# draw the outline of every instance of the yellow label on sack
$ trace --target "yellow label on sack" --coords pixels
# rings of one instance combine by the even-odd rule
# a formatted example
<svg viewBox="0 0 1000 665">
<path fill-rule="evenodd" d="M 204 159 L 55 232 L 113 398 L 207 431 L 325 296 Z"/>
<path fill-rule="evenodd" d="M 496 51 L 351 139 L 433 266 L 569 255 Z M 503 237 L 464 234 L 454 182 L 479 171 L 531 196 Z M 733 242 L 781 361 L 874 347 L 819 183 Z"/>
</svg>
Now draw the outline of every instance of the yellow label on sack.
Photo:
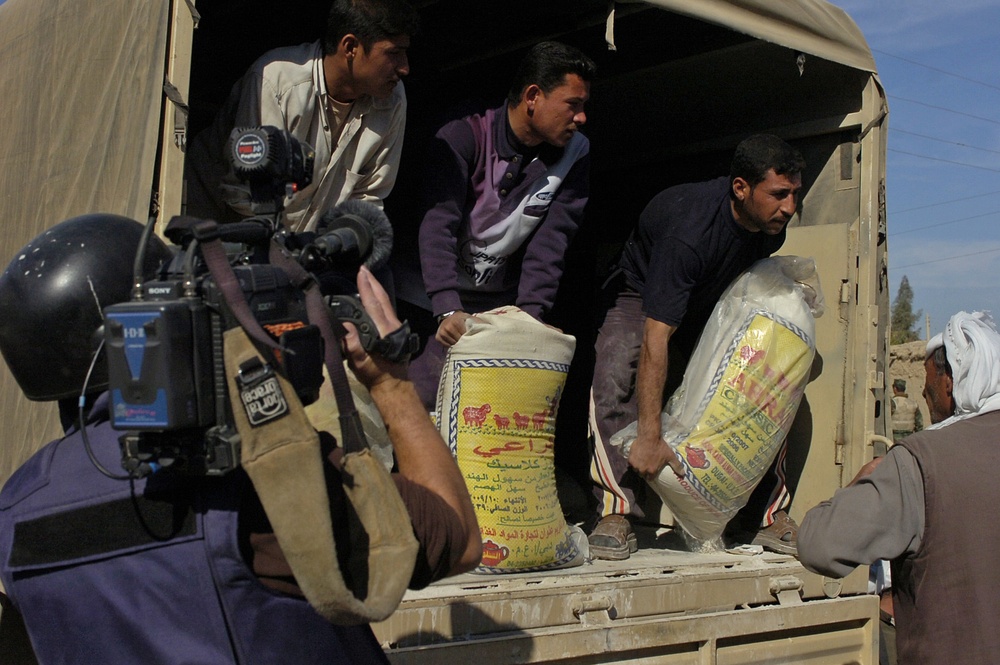
<svg viewBox="0 0 1000 665">
<path fill-rule="evenodd" d="M 478 360 L 455 363 L 455 387 L 448 426 L 449 440 L 454 442 L 458 464 L 466 482 L 480 526 L 484 547 L 481 568 L 517 570 L 558 565 L 574 558 L 577 553 L 569 538 L 556 491 L 554 468 L 555 415 L 568 367 L 563 364 L 530 361 Z"/>
<path fill-rule="evenodd" d="M 773 460 L 793 420 L 806 384 L 813 356 L 812 348 L 799 333 L 766 316 L 756 314 L 719 368 L 698 422 L 688 434 L 670 442 L 687 468 L 681 484 L 714 509 L 723 512 L 740 497 L 752 490 Z"/>
</svg>

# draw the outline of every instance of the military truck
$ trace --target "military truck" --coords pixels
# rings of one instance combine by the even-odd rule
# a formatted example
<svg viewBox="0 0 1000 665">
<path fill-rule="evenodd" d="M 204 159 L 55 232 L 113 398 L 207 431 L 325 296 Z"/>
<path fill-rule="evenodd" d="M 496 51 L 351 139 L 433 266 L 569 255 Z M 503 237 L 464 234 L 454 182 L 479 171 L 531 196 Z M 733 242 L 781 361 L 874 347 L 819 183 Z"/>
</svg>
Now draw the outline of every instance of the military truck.
<svg viewBox="0 0 1000 665">
<path fill-rule="evenodd" d="M 536 41 L 554 38 L 580 47 L 598 63 L 585 130 L 592 142 L 592 193 L 585 226 L 572 247 L 554 316 L 579 342 L 557 425 L 556 462 L 562 473 L 581 486 L 587 482 L 586 393 L 592 350 L 592 295 L 643 206 L 662 187 L 726 174 L 733 147 L 748 133 L 776 133 L 800 149 L 808 162 L 801 212 L 792 220 L 782 252 L 816 259 L 827 309 L 817 323 L 817 363 L 789 441 L 794 519 L 848 482 L 865 462 L 884 450 L 888 314 L 885 200 L 886 96 L 864 37 L 845 12 L 822 0 L 775 3 L 764 0 L 557 0 L 486 3 L 457 0 L 416 0 L 424 25 L 411 50 L 407 141 L 398 184 L 385 204 L 400 239 L 413 230 L 422 136 L 469 99 L 501 100 L 517 59 Z M 6 264 L 20 247 L 46 228 L 77 214 L 106 210 L 163 226 L 184 208 L 183 168 L 187 141 L 210 120 L 243 69 L 268 48 L 316 39 L 324 23 L 326 0 L 144 0 L 8 0 L 0 6 L 0 91 L 8 101 L 0 133 L 0 194 L 6 231 L 0 239 L 0 259 Z M 865 570 L 839 581 L 809 574 L 790 556 L 687 553 L 675 534 L 652 525 L 640 530 L 641 550 L 626 562 L 595 562 L 562 571 L 501 576 L 463 575 L 406 595 L 397 613 L 374 628 L 393 663 L 485 662 L 868 663 L 877 662 L 877 602 L 867 594 Z M 0 483 L 37 448 L 60 433 L 55 407 L 25 402 L 5 368 L 0 371 L 0 411 L 7 436 L 0 452 Z"/>
</svg>

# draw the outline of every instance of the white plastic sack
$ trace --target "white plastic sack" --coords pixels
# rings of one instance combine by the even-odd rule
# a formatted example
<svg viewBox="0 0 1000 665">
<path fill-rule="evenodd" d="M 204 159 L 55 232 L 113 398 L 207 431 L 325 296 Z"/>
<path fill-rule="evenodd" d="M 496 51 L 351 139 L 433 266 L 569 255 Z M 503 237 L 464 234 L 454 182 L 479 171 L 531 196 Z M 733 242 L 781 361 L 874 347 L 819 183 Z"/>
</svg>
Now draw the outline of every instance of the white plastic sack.
<svg viewBox="0 0 1000 665">
<path fill-rule="evenodd" d="M 716 306 L 687 367 L 681 385 L 669 401 L 661 416 L 662 439 L 674 450 L 684 467 L 684 476 L 679 478 L 668 465 L 651 485 L 672 512 L 678 524 L 692 537 L 705 543 L 717 541 L 728 521 L 743 507 L 778 453 L 801 401 L 815 353 L 815 317 L 822 315 L 822 297 L 813 259 L 781 255 L 759 261 L 731 284 Z M 620 447 L 625 456 L 637 433 L 636 422 L 611 437 L 611 445 Z"/>
</svg>

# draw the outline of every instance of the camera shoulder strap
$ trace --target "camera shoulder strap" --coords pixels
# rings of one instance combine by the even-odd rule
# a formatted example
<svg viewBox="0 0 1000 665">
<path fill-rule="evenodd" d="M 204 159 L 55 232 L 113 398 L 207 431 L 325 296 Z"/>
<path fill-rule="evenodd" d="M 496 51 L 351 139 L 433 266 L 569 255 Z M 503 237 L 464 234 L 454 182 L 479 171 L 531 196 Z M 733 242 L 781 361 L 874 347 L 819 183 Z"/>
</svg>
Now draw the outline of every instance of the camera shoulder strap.
<svg viewBox="0 0 1000 665">
<path fill-rule="evenodd" d="M 234 421 L 241 438 L 242 465 L 252 481 L 295 579 L 313 608 L 332 623 L 351 625 L 383 620 L 396 609 L 413 573 L 418 547 L 406 508 L 388 472 L 369 450 L 346 454 L 342 471 L 344 491 L 348 500 L 350 542 L 340 544 L 350 549 L 350 571 L 342 571 L 338 559 L 319 438 L 289 382 L 271 370 L 243 329 L 235 328 L 224 332 L 225 365 Z M 259 418 L 262 411 L 273 413 L 279 403 L 287 407 L 284 414 L 268 419 Z"/>
<path fill-rule="evenodd" d="M 206 264 L 213 279 L 225 298 L 227 305 L 244 330 L 257 342 L 273 349 L 281 348 L 267 333 L 253 315 L 242 289 L 233 271 L 220 239 L 216 237 L 205 241 L 201 241 L 200 250 Z"/>
<path fill-rule="evenodd" d="M 338 335 L 329 311 L 323 302 L 319 287 L 314 278 L 286 254 L 272 238 L 269 254 L 271 264 L 282 269 L 293 283 L 305 293 L 308 317 L 311 323 L 319 328 L 324 344 L 324 359 L 338 408 L 340 429 L 340 443 L 346 452 L 358 452 L 368 447 L 361 420 L 353 401 L 340 350 L 340 338 L 344 329 L 337 323 L 342 333 Z M 214 222 L 204 222 L 204 228 L 199 224 L 195 224 L 195 238 L 202 238 L 200 250 L 210 273 L 225 299 L 227 305 L 246 333 L 260 344 L 273 349 L 280 348 L 257 321 L 252 312 L 225 253 L 222 243 L 217 234 Z"/>
<path fill-rule="evenodd" d="M 307 312 L 310 322 L 318 327 L 324 342 L 324 360 L 331 383 L 332 390 L 337 404 L 341 431 L 340 442 L 346 453 L 357 452 L 368 448 L 368 443 L 361 423 L 361 419 L 353 400 L 340 349 L 340 340 L 345 332 L 341 323 L 334 321 L 328 307 L 323 301 L 318 283 L 300 264 L 289 257 L 277 243 L 272 241 L 269 254 L 270 263 L 283 269 L 293 284 L 305 293 Z"/>
</svg>

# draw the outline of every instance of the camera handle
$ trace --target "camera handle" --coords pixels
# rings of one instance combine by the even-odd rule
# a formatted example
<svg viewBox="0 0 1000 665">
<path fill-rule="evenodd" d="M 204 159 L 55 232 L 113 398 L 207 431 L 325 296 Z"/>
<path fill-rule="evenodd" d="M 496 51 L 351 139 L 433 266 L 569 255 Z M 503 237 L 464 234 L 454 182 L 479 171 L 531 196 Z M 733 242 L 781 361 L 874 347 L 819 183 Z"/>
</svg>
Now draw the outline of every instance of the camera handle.
<svg viewBox="0 0 1000 665">
<path fill-rule="evenodd" d="M 221 291 L 230 310 L 245 331 L 256 341 L 273 350 L 280 350 L 280 345 L 273 341 L 254 316 L 230 264 L 224 247 L 218 233 L 218 224 L 210 219 L 196 224 L 192 228 L 195 238 L 199 241 L 201 253 L 212 276 Z"/>
<path fill-rule="evenodd" d="M 394 363 L 405 363 L 419 348 L 419 337 L 412 332 L 407 321 L 403 322 L 400 327 L 385 336 L 381 336 L 374 322 L 364 309 L 358 298 L 346 295 L 332 295 L 324 298 L 334 319 L 342 323 L 351 322 L 356 328 L 361 344 L 366 351 L 377 354 Z"/>
<path fill-rule="evenodd" d="M 324 359 L 331 383 L 332 389 L 338 408 L 341 431 L 341 443 L 346 453 L 363 451 L 369 447 L 362 425 L 360 416 L 354 403 L 340 350 L 340 342 L 346 331 L 341 324 L 334 326 L 330 311 L 323 299 L 320 289 L 315 277 L 289 256 L 277 242 L 272 241 L 269 257 L 271 264 L 284 270 L 293 284 L 305 294 L 307 312 L 310 323 L 318 327 L 324 342 Z"/>
<path fill-rule="evenodd" d="M 346 452 L 356 452 L 369 448 L 360 417 L 352 398 L 340 351 L 340 337 L 335 330 L 315 279 L 290 257 L 272 240 L 270 246 L 271 263 L 285 271 L 293 284 L 305 293 L 309 321 L 319 329 L 324 341 L 324 357 L 340 415 L 342 445 Z M 273 351 L 281 348 L 265 331 L 253 315 L 227 257 L 215 221 L 206 221 L 193 226 L 193 231 L 200 244 L 200 250 L 210 273 L 221 291 L 229 308 L 241 326 L 252 339 Z"/>
</svg>

